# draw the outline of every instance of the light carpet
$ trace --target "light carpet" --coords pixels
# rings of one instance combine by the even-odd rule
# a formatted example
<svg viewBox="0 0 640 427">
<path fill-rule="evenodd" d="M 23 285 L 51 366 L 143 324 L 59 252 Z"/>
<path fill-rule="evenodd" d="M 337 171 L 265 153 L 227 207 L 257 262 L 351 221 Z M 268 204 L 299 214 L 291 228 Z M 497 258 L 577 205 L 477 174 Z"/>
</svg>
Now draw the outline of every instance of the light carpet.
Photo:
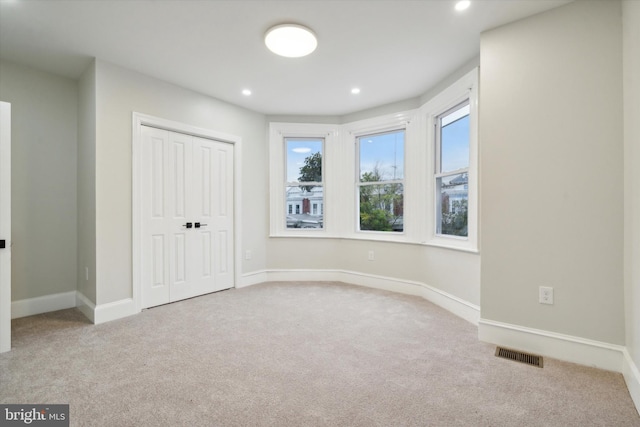
<svg viewBox="0 0 640 427">
<path fill-rule="evenodd" d="M 640 419 L 620 374 L 545 358 L 544 369 L 494 357 L 495 347 L 478 341 L 476 327 L 421 298 L 339 283 L 319 282 L 274 282 L 216 293 L 143 311 L 138 315 L 99 325 L 91 325 L 76 308 L 13 320 L 13 351 L 0 355 L 0 403 L 69 403 L 72 426 L 511 426 L 640 426 Z"/>
</svg>

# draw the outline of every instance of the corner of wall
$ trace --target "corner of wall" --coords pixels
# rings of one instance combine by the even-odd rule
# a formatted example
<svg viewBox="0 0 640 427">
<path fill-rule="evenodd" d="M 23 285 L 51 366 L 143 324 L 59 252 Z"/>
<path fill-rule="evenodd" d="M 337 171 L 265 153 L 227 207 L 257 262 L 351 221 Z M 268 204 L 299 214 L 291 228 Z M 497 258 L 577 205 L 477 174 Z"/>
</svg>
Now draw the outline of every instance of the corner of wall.
<svg viewBox="0 0 640 427">
<path fill-rule="evenodd" d="M 625 338 L 626 342 L 625 363 L 623 371 L 630 393 L 640 414 L 640 266 L 637 261 L 640 251 L 640 187 L 638 183 L 640 164 L 640 122 L 636 119 L 640 114 L 640 46 L 640 2 L 625 0 L 622 4 L 623 71 L 624 115 L 624 229 L 625 238 L 624 245 L 625 318 L 626 332 Z"/>
<path fill-rule="evenodd" d="M 78 122 L 77 197 L 77 289 L 85 299 L 93 304 L 97 303 L 96 294 L 96 202 L 95 176 L 96 158 L 96 63 L 95 58 L 79 78 L 78 105 Z"/>
</svg>

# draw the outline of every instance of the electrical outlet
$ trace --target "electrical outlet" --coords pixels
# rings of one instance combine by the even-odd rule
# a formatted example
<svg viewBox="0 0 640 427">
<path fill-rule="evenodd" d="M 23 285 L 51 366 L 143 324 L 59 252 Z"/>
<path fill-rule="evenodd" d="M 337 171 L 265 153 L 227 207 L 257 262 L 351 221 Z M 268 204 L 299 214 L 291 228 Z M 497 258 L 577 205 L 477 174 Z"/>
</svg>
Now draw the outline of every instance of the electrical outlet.
<svg viewBox="0 0 640 427">
<path fill-rule="evenodd" d="M 369 261 L 373 261 L 375 260 L 374 251 L 372 250 L 371 249 L 368 253 L 368 259 Z"/>
<path fill-rule="evenodd" d="M 548 304 L 553 305 L 554 303 L 554 298 L 553 289 L 552 287 L 548 287 L 540 286 L 539 289 L 539 303 L 544 304 Z"/>
<path fill-rule="evenodd" d="M 252 258 L 252 254 L 251 250 L 246 250 L 245 253 L 245 260 L 251 260 Z"/>
</svg>

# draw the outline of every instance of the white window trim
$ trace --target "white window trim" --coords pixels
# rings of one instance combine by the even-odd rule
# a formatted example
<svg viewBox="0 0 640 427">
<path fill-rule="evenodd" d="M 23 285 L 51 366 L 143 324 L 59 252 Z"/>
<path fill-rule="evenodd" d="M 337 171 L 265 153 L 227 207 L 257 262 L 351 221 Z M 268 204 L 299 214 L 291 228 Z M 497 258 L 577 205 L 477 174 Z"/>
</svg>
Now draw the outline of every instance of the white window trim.
<svg viewBox="0 0 640 427">
<path fill-rule="evenodd" d="M 418 109 L 344 124 L 304 124 L 271 122 L 270 127 L 270 237 L 337 238 L 408 243 L 439 247 L 474 253 L 478 253 L 478 217 L 479 213 L 478 176 L 478 68 L 475 68 Z M 358 173 L 356 138 L 363 135 L 394 130 L 405 128 L 404 221 L 404 232 L 359 231 L 359 221 L 357 185 Z M 438 115 L 466 100 L 469 100 L 470 109 L 468 237 L 436 235 L 435 152 L 435 140 L 434 125 Z M 283 183 L 285 164 L 284 141 L 286 137 L 325 138 L 323 158 L 324 201 L 321 207 L 324 219 L 324 228 L 320 230 L 286 229 L 285 194 Z"/>
<path fill-rule="evenodd" d="M 430 172 L 426 178 L 426 191 L 427 211 L 424 217 L 426 227 L 424 243 L 428 245 L 458 249 L 473 252 L 478 252 L 478 109 L 478 69 L 476 68 L 436 96 L 420 108 L 420 114 L 425 121 L 426 141 L 426 161 L 427 168 Z M 436 217 L 437 197 L 436 190 L 436 150 L 437 138 L 434 130 L 439 116 L 467 99 L 469 100 L 470 112 L 469 168 L 468 201 L 468 237 L 462 237 L 437 234 Z M 443 175 L 450 175 L 449 171 Z"/>
<path fill-rule="evenodd" d="M 337 125 L 306 124 L 283 123 L 273 122 L 270 125 L 270 144 L 269 148 L 270 174 L 270 237 L 339 237 L 335 232 L 336 220 L 334 215 L 329 217 L 327 207 L 337 203 L 328 197 L 335 192 L 333 188 L 336 164 L 328 159 L 333 159 L 339 133 Z M 324 138 L 323 151 L 323 194 L 324 200 L 323 229 L 290 229 L 286 227 L 285 174 L 285 138 Z"/>
<path fill-rule="evenodd" d="M 412 152 L 411 148 L 416 144 L 415 120 L 417 110 L 411 110 L 380 117 L 354 122 L 344 125 L 343 159 L 347 162 L 346 167 L 342 169 L 343 175 L 340 180 L 346 184 L 342 190 L 350 192 L 346 205 L 344 218 L 350 218 L 352 222 L 344 227 L 342 236 L 346 238 L 369 240 L 397 242 L 409 242 L 415 239 L 411 231 L 407 232 L 407 214 L 403 218 L 403 232 L 359 230 L 359 194 L 358 190 L 359 170 L 358 137 L 400 130 L 405 130 L 404 155 L 404 177 L 403 181 L 404 211 L 408 213 L 407 199 L 414 198 L 413 191 L 416 187 L 410 184 L 408 160 Z M 347 183 L 351 183 L 351 187 L 347 189 Z"/>
</svg>

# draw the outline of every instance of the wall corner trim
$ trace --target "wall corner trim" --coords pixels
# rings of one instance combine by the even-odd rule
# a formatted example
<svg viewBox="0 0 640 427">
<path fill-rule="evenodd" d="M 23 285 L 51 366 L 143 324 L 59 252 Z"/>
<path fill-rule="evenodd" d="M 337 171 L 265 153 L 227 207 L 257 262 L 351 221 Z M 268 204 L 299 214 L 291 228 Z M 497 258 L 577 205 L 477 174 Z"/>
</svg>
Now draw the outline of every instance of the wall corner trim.
<svg viewBox="0 0 640 427">
<path fill-rule="evenodd" d="M 623 368 L 623 355 L 627 348 L 623 346 L 547 331 L 511 324 L 481 318 L 478 325 L 479 339 L 485 342 L 551 357 L 557 359 L 621 373 Z"/>
<path fill-rule="evenodd" d="M 76 306 L 92 323 L 96 323 L 94 321 L 95 304 L 88 299 L 84 294 L 77 290 L 76 295 Z"/>
</svg>

